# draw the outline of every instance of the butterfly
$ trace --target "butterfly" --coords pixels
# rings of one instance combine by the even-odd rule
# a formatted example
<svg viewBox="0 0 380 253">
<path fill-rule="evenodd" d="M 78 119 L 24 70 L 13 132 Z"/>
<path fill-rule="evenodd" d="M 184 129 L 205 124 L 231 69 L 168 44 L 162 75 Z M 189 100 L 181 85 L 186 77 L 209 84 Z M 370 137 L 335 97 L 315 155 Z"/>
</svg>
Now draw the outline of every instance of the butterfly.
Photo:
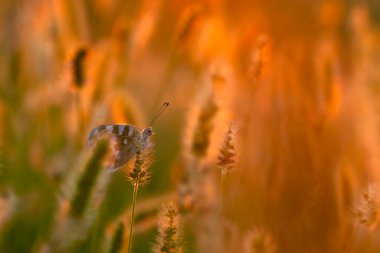
<svg viewBox="0 0 380 253">
<path fill-rule="evenodd" d="M 89 146 L 93 146 L 94 142 L 99 138 L 104 137 L 108 137 L 111 142 L 111 163 L 106 167 L 113 171 L 117 170 L 131 160 L 139 149 L 145 149 L 152 146 L 153 144 L 150 138 L 153 134 L 151 126 L 142 130 L 132 125 L 124 124 L 126 125 L 101 125 L 94 128 L 89 134 L 88 138 L 88 142 Z"/>
<path fill-rule="evenodd" d="M 88 145 L 93 146 L 97 139 L 104 137 L 108 137 L 111 142 L 111 161 L 106 167 L 112 171 L 114 171 L 122 167 L 131 160 L 135 156 L 139 149 L 144 150 L 154 145 L 150 138 L 154 134 L 152 128 L 152 127 L 141 129 L 133 125 L 127 124 L 111 124 L 107 125 L 102 125 L 98 126 L 91 130 L 88 136 Z M 151 126 L 154 122 L 169 104 L 166 101 L 160 109 L 152 121 L 151 120 Z"/>
</svg>

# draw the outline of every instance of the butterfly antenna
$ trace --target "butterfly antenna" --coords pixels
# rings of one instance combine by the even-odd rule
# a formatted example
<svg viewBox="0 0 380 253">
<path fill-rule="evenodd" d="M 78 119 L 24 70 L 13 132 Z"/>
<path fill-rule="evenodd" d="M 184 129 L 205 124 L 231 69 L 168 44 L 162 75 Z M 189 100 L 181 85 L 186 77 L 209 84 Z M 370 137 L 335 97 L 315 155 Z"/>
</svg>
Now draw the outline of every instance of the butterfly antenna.
<svg viewBox="0 0 380 253">
<path fill-rule="evenodd" d="M 169 105 L 169 102 L 165 102 L 160 108 L 156 114 L 153 118 L 149 125 L 150 126 L 154 125 L 153 124 L 156 120 L 164 111 Z"/>
</svg>

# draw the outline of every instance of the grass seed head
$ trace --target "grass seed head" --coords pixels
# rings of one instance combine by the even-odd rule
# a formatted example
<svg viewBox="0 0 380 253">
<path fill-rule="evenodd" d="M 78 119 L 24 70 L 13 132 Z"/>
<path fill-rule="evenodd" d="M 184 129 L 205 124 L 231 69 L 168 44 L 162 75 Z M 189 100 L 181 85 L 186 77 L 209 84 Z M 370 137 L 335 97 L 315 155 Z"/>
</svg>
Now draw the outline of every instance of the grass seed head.
<svg viewBox="0 0 380 253">
<path fill-rule="evenodd" d="M 78 88 L 82 88 L 86 81 L 85 72 L 85 61 L 87 57 L 88 53 L 88 49 L 84 47 L 80 47 L 76 52 L 72 60 L 72 76 L 74 85 Z"/>
<path fill-rule="evenodd" d="M 180 219 L 177 207 L 173 203 L 169 203 L 162 208 L 159 215 L 159 233 L 156 240 L 156 244 L 153 249 L 153 252 L 158 253 L 178 253 L 183 251 L 180 245 Z"/>
<path fill-rule="evenodd" d="M 235 147 L 233 143 L 233 134 L 231 126 L 230 126 L 227 132 L 225 133 L 223 142 L 219 150 L 219 154 L 217 160 L 218 160 L 217 165 L 218 167 L 226 172 L 227 172 L 233 169 L 235 161 L 235 155 L 236 155 L 235 151 Z"/>
<path fill-rule="evenodd" d="M 379 207 L 378 209 L 377 194 L 377 190 L 376 185 L 372 184 L 370 184 L 363 194 L 360 200 L 357 205 L 354 209 L 354 221 L 361 225 L 365 226 L 372 227 L 376 226 Z"/>
<path fill-rule="evenodd" d="M 217 106 L 213 100 L 212 95 L 206 102 L 201 109 L 201 111 L 198 117 L 198 122 L 193 134 L 192 144 L 191 148 L 193 155 L 199 158 L 205 157 L 207 155 L 207 151 L 210 143 L 210 136 L 212 131 L 214 127 L 214 123 L 213 121 L 216 114 L 218 110 Z"/>
<path fill-rule="evenodd" d="M 138 145 L 138 149 L 134 158 L 130 163 L 129 161 L 126 172 L 128 178 L 133 185 L 137 184 L 140 185 L 144 185 L 148 183 L 150 178 L 150 168 L 152 165 L 154 161 L 154 145 L 146 146 L 148 147 L 143 148 L 141 141 Z"/>
</svg>

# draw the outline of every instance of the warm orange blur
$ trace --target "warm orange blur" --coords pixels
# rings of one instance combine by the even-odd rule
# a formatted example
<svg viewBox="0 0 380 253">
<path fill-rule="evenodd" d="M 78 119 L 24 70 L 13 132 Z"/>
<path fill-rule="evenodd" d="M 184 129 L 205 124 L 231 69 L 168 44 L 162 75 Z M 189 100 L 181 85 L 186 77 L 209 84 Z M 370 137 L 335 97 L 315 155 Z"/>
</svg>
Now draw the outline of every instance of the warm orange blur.
<svg viewBox="0 0 380 253">
<path fill-rule="evenodd" d="M 100 124 L 132 124 L 144 129 L 162 103 L 168 100 L 171 105 L 153 127 L 157 155 L 151 181 L 139 198 L 144 206 L 144 200 L 170 194 L 175 195 L 183 217 L 185 252 L 215 253 L 224 252 L 380 252 L 379 201 L 376 186 L 380 179 L 380 5 L 376 0 L 360 1 L 329 0 L 319 1 L 286 0 L 248 1 L 213 0 L 195 1 L 163 0 L 153 1 L 24 0 L 0 2 L 0 120 L 0 191 L 5 195 L 0 198 L 0 252 L 29 249 L 25 252 L 54 252 L 53 242 L 64 241 L 68 245 L 74 237 L 66 240 L 61 229 L 69 201 L 81 167 L 90 151 L 86 146 L 87 133 Z M 68 252 L 106 252 L 118 222 L 129 214 L 131 188 L 122 172 L 102 176 L 91 206 L 100 209 L 89 214 L 78 233 L 86 234 Z M 138 218 L 134 252 L 147 252 L 155 232 L 152 215 L 156 204 Z M 13 229 L 24 224 L 34 236 L 18 248 L 17 239 L 29 236 Z M 218 167 L 233 160 L 222 176 Z M 33 217 L 37 213 L 47 214 L 35 221 L 23 217 Z M 110 212 L 103 202 L 115 205 Z"/>
</svg>

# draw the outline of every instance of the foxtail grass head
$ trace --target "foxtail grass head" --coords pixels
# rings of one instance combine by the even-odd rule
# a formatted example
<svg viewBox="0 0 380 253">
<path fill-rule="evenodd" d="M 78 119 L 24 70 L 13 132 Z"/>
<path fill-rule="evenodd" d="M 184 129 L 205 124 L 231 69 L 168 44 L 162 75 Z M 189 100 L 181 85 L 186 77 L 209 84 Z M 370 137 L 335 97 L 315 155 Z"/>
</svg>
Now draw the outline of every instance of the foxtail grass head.
<svg viewBox="0 0 380 253">
<path fill-rule="evenodd" d="M 378 222 L 379 214 L 379 204 L 377 198 L 377 186 L 374 184 L 370 184 L 365 191 L 357 204 L 354 208 L 354 221 L 358 224 L 365 226 L 366 226 L 372 229 L 376 227 Z"/>
<path fill-rule="evenodd" d="M 73 58 L 72 59 L 72 80 L 74 85 L 78 88 L 82 88 L 84 85 L 86 81 L 86 77 L 85 62 L 88 55 L 88 49 L 85 47 L 81 47 L 79 48 L 78 48 Z"/>
<path fill-rule="evenodd" d="M 148 183 L 150 178 L 150 168 L 154 161 L 154 145 L 150 145 L 144 148 L 143 147 L 143 143 L 140 141 L 137 146 L 136 155 L 128 165 L 125 171 L 128 178 L 133 185 L 144 185 Z"/>
<path fill-rule="evenodd" d="M 161 210 L 159 216 L 159 224 L 158 231 L 159 233 L 156 240 L 156 243 L 153 248 L 153 253 L 178 253 L 183 252 L 180 243 L 181 238 L 180 233 L 180 220 L 179 213 L 177 207 L 173 203 L 165 204 Z"/>
<path fill-rule="evenodd" d="M 198 117 L 198 121 L 193 133 L 193 137 L 191 147 L 192 154 L 197 157 L 201 158 L 206 156 L 210 143 L 210 136 L 212 131 L 214 127 L 214 119 L 218 110 L 218 108 L 213 99 L 211 95 L 210 97 L 203 106 Z"/>
<path fill-rule="evenodd" d="M 236 153 L 235 152 L 235 147 L 233 143 L 233 133 L 232 128 L 230 125 L 227 131 L 224 136 L 224 139 L 220 148 L 219 151 L 217 166 L 221 169 L 223 174 L 227 173 L 227 172 L 232 170 L 234 167 Z"/>
</svg>

